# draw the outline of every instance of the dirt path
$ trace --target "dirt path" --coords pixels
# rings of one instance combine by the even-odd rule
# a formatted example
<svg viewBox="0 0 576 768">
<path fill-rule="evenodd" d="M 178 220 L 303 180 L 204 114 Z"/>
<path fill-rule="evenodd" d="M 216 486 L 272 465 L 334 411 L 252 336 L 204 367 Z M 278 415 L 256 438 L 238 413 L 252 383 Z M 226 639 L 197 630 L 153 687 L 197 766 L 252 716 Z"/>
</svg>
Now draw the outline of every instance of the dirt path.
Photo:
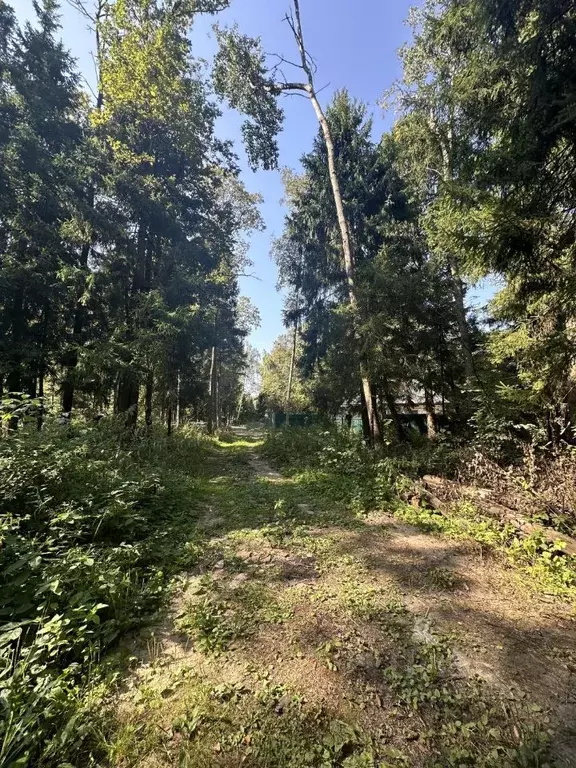
<svg viewBox="0 0 576 768">
<path fill-rule="evenodd" d="M 506 694 L 521 700 L 527 696 L 538 706 L 553 710 L 557 719 L 556 752 L 570 765 L 576 765 L 576 622 L 572 607 L 550 598 L 527 593 L 513 578 L 513 574 L 490 558 L 486 559 L 478 545 L 425 534 L 408 525 L 400 524 L 386 516 L 373 516 L 367 523 L 367 529 L 342 537 L 341 551 L 355 554 L 376 578 L 391 578 L 398 586 L 406 605 L 415 615 L 428 618 L 441 632 L 452 634 L 456 666 L 464 676 L 477 675 Z M 387 525 L 388 537 L 373 536 L 370 527 Z"/>
<path fill-rule="evenodd" d="M 118 704 L 119 731 L 112 764 L 120 766 L 345 766 L 352 768 L 375 766 L 576 766 L 576 622 L 569 606 L 550 598 L 529 594 L 518 585 L 512 571 L 485 557 L 477 545 L 424 534 L 383 514 L 360 519 L 336 505 L 327 511 L 312 488 L 281 476 L 256 455 L 253 445 L 230 445 L 216 455 L 207 482 L 208 503 L 199 521 L 198 562 L 194 572 L 183 579 L 167 619 L 130 649 L 135 667 Z M 551 738 L 551 754 L 542 744 Z"/>
</svg>

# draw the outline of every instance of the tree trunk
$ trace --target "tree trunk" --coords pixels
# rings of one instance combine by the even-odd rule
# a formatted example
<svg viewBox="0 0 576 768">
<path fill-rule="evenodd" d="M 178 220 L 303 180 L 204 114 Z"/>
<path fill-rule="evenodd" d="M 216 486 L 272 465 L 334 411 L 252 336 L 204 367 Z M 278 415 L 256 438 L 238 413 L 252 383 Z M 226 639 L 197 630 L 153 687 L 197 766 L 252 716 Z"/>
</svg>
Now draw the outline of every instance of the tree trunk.
<svg viewBox="0 0 576 768">
<path fill-rule="evenodd" d="M 167 410 L 167 433 L 169 437 L 172 433 L 172 408 L 171 395 L 170 397 Z"/>
<path fill-rule="evenodd" d="M 24 307 L 24 288 L 21 284 L 16 287 L 12 308 L 11 323 L 12 327 L 11 342 L 10 366 L 7 376 L 7 389 L 8 393 L 20 393 L 22 388 L 22 354 L 21 345 L 23 341 L 25 328 Z M 8 421 L 8 429 L 11 431 L 17 431 L 19 420 L 17 416 L 13 416 Z M 23 240 L 19 245 L 19 251 L 26 251 L 26 244 Z"/>
<path fill-rule="evenodd" d="M 139 384 L 136 378 L 130 370 L 125 370 L 120 374 L 117 393 L 116 408 L 117 413 L 124 414 L 126 426 L 132 429 L 136 426 L 138 414 Z"/>
<path fill-rule="evenodd" d="M 362 387 L 360 391 L 361 407 L 361 414 L 363 434 L 364 439 L 367 444 L 371 445 L 371 434 L 370 421 L 366 405 L 366 401 L 363 388 Z"/>
<path fill-rule="evenodd" d="M 48 302 L 46 302 L 43 308 L 42 315 L 42 330 L 40 354 L 38 362 L 37 379 L 37 396 L 40 400 L 40 402 L 37 419 L 37 428 L 40 432 L 43 426 L 44 410 L 44 384 L 46 365 L 46 348 L 48 328 Z"/>
<path fill-rule="evenodd" d="M 310 90 L 310 98 L 321 126 L 327 150 L 329 175 L 335 204 L 342 245 L 345 270 L 348 288 L 349 305 L 353 311 L 354 323 L 357 323 L 359 309 L 355 279 L 355 263 L 348 223 L 345 214 L 341 190 L 336 170 L 334 146 L 328 122 L 315 95 L 313 89 Z M 374 396 L 372 384 L 364 354 L 361 352 L 360 375 L 366 406 L 370 431 L 370 442 L 375 445 L 382 442 L 381 424 L 377 410 L 374 406 Z M 362 347 L 362 340 L 358 340 Z"/>
<path fill-rule="evenodd" d="M 310 99 L 322 131 L 327 151 L 329 176 L 335 205 L 342 246 L 343 257 L 348 289 L 349 302 L 356 325 L 359 307 L 355 279 L 355 262 L 349 226 L 345 213 L 340 184 L 336 170 L 335 153 L 330 127 L 316 95 L 312 70 L 309 63 L 310 60 L 305 48 L 300 13 L 299 0 L 294 0 L 295 22 L 292 26 L 300 54 L 302 68 L 308 79 L 307 85 L 297 87 L 306 91 Z M 365 356 L 362 351 L 360 365 L 360 375 L 367 411 L 370 429 L 370 443 L 377 444 L 382 442 L 381 426 L 378 413 L 374 406 L 374 393 Z M 284 89 L 295 88 L 294 84 L 284 86 Z M 362 348 L 361 338 L 359 338 L 360 347 Z"/>
<path fill-rule="evenodd" d="M 435 439 L 437 435 L 437 429 L 435 408 L 433 391 L 426 387 L 424 389 L 424 393 L 426 416 L 427 434 L 430 439 Z"/>
<path fill-rule="evenodd" d="M 285 410 L 286 412 L 286 418 L 285 423 L 286 427 L 290 427 L 290 411 L 291 397 L 293 378 L 294 368 L 296 356 L 297 343 L 298 325 L 299 324 L 295 323 L 293 335 L 292 351 L 291 355 L 288 379 Z"/>
<path fill-rule="evenodd" d="M 213 434 L 215 429 L 216 419 L 216 347 L 212 345 L 211 352 L 211 358 L 209 380 L 209 398 L 207 420 L 207 430 L 208 434 Z"/>
<path fill-rule="evenodd" d="M 146 259 L 147 233 L 146 224 L 141 219 L 138 226 L 135 263 L 133 265 L 132 284 L 130 288 L 127 284 L 124 292 L 125 298 L 126 336 L 124 340 L 125 349 L 129 350 L 134 337 L 134 317 L 131 297 L 145 290 L 144 276 Z M 125 422 L 127 427 L 132 429 L 136 426 L 138 417 L 139 383 L 138 376 L 130 367 L 129 362 L 120 375 L 117 398 L 117 411 L 125 414 Z"/>
<path fill-rule="evenodd" d="M 37 430 L 41 431 L 43 426 L 44 412 L 44 405 L 43 401 L 44 395 L 44 375 L 45 375 L 43 362 L 38 374 L 38 378 L 37 395 L 41 402 L 39 407 L 37 419 Z"/>
<path fill-rule="evenodd" d="M 465 291 L 463 283 L 455 266 L 450 262 L 450 268 L 458 329 L 463 356 L 465 373 L 468 385 L 473 381 L 476 375 L 475 366 L 472 350 L 468 320 L 466 316 L 465 299 Z"/>
<path fill-rule="evenodd" d="M 472 352 L 469 327 L 465 307 L 465 289 L 459 271 L 457 263 L 452 256 L 447 259 L 451 279 L 460 340 L 464 361 L 466 379 L 468 385 L 475 377 L 475 367 Z M 429 118 L 429 127 L 439 145 L 441 156 L 442 169 L 441 178 L 443 183 L 449 183 L 454 179 L 455 175 L 453 160 L 453 132 L 452 113 L 445 131 L 439 131 L 436 117 L 431 110 Z"/>
<path fill-rule="evenodd" d="M 72 411 L 75 389 L 73 378 L 73 373 L 78 361 L 77 352 L 72 350 L 64 357 L 64 366 L 66 370 L 61 385 L 61 409 L 62 413 L 69 413 Z"/>
<path fill-rule="evenodd" d="M 383 392 L 387 407 L 393 422 L 397 438 L 400 442 L 404 442 L 406 439 L 406 433 L 399 414 L 394 396 L 386 380 L 383 384 Z"/>
<path fill-rule="evenodd" d="M 71 347 L 65 353 L 62 361 L 65 371 L 61 387 L 61 408 L 63 413 L 71 413 L 74 404 L 75 386 L 75 378 L 74 374 L 78 363 L 78 350 L 81 345 L 84 326 L 85 310 L 80 301 L 85 288 L 89 257 L 94 240 L 94 234 L 90 239 L 84 242 L 81 249 L 79 261 L 79 267 L 84 273 L 76 301 L 74 312 Z M 102 56 L 100 32 L 100 24 L 105 11 L 105 0 L 98 0 L 95 9 L 95 13 L 91 20 L 94 26 L 96 49 L 95 63 L 97 72 L 98 89 L 95 107 L 97 111 L 101 111 L 103 104 L 103 94 L 101 72 L 101 62 Z M 86 195 L 87 207 L 91 210 L 95 208 L 96 186 L 96 180 L 93 176 L 89 183 Z M 86 9 L 79 0 L 71 0 L 71 4 L 86 16 Z"/>
<path fill-rule="evenodd" d="M 151 371 L 147 374 L 145 390 L 145 424 L 149 430 L 152 426 L 152 416 L 153 394 L 153 385 L 154 381 L 153 372 Z"/>
<path fill-rule="evenodd" d="M 88 265 L 88 261 L 92 243 L 87 241 L 82 247 L 79 262 L 79 266 L 84 274 L 81 287 L 78 292 L 74 313 L 71 346 L 65 354 L 63 362 L 65 372 L 61 387 L 61 404 L 63 413 L 71 413 L 74 404 L 75 384 L 75 370 L 79 361 L 78 350 L 81 345 L 84 326 L 84 319 L 85 309 L 81 302 L 82 295 L 85 289 L 85 281 Z M 92 208 L 94 204 L 94 190 L 89 191 L 89 204 Z"/>
<path fill-rule="evenodd" d="M 376 400 L 370 378 L 365 374 L 362 378 L 362 386 L 365 396 L 368 418 L 370 429 L 371 442 L 374 446 L 381 444 L 383 439 L 380 416 L 376 404 Z M 360 367 L 361 375 L 366 369 L 365 362 L 361 362 Z"/>
<path fill-rule="evenodd" d="M 177 376 L 176 401 L 176 420 L 175 424 L 177 430 L 180 426 L 180 422 L 181 408 L 180 404 L 181 390 L 181 378 L 180 371 L 178 371 Z"/>
<path fill-rule="evenodd" d="M 216 355 L 215 388 L 215 396 L 214 400 L 215 412 L 215 424 L 216 430 L 219 430 L 221 425 L 220 395 L 220 368 L 219 359 Z"/>
</svg>

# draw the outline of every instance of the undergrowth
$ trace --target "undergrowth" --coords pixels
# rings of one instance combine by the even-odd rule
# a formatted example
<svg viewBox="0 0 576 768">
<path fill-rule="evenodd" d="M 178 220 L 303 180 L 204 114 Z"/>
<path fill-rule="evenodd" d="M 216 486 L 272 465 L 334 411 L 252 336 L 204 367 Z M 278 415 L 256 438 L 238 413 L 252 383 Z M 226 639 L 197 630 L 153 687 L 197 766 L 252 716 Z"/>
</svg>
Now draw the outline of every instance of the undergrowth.
<svg viewBox="0 0 576 768">
<path fill-rule="evenodd" d="M 198 490 L 192 472 L 204 455 L 200 437 L 182 433 L 169 439 L 155 433 L 128 439 L 113 424 L 61 426 L 47 423 L 40 434 L 30 426 L 0 441 L 0 710 L 0 765 L 4 768 L 22 768 L 29 765 L 56 766 L 83 756 L 83 765 L 89 765 L 91 747 L 99 741 L 97 714 L 109 674 L 100 662 L 104 649 L 114 644 L 125 632 L 142 624 L 162 603 L 172 575 L 186 567 L 195 553 L 186 547 L 198 502 Z"/>
<path fill-rule="evenodd" d="M 566 554 L 560 544 L 550 542 L 541 534 L 535 533 L 527 537 L 520 537 L 512 525 L 485 514 L 472 503 L 465 500 L 453 503 L 447 515 L 425 506 L 414 507 L 402 501 L 403 492 L 410 488 L 414 478 L 430 472 L 452 475 L 456 471 L 458 446 L 449 444 L 446 440 L 419 442 L 415 445 L 387 449 L 383 454 L 368 450 L 360 437 L 343 430 L 324 430 L 313 428 L 270 431 L 264 445 L 264 454 L 275 464 L 297 481 L 314 477 L 327 499 L 337 499 L 357 513 L 379 510 L 390 511 L 396 516 L 427 531 L 476 541 L 486 549 L 503 555 L 506 560 L 520 569 L 529 584 L 542 591 L 576 600 L 576 557 Z"/>
<path fill-rule="evenodd" d="M 463 680 L 455 674 L 450 638 L 436 634 L 428 620 L 413 616 L 391 588 L 367 583 L 369 576 L 356 556 L 338 554 L 338 532 L 320 536 L 302 525 L 294 536 L 277 540 L 245 531 L 251 549 L 235 559 L 230 555 L 191 585 L 193 595 L 185 607 L 178 626 L 193 638 L 195 650 L 204 660 L 165 669 L 162 660 L 145 670 L 147 685 L 141 687 L 133 705 L 126 709 L 112 748 L 113 765 L 134 766 L 163 757 L 165 764 L 201 768 L 209 766 L 247 765 L 256 768 L 407 768 L 414 766 L 432 768 L 544 768 L 548 746 L 547 718 L 526 707 L 524 702 L 503 701 L 478 680 Z M 305 552 L 314 553 L 319 578 L 296 584 L 277 582 L 276 560 L 302 557 Z M 324 667 L 331 676 L 330 695 L 321 706 L 310 698 L 318 679 L 314 667 Z M 263 623 L 281 624 L 267 643 L 257 632 Z M 300 664 L 305 664 L 309 674 L 293 677 Z M 243 545 L 239 532 L 233 532 L 231 545 Z M 291 684 L 286 684 L 286 669 L 292 669 Z M 345 698 L 354 702 L 354 709 L 343 705 Z"/>
<path fill-rule="evenodd" d="M 344 531 L 354 537 L 366 510 L 385 507 L 432 531 L 476 538 L 492 548 L 502 547 L 526 569 L 541 565 L 547 578 L 559 559 L 552 553 L 546 566 L 541 542 L 533 541 L 517 552 L 511 532 L 477 518 L 474 509 L 462 508 L 452 521 L 429 510 L 409 508 L 398 501 L 402 458 L 376 457 L 347 435 L 301 431 L 268 437 L 264 450 L 290 476 L 282 478 L 257 477 L 250 465 L 251 441 L 208 440 L 183 430 L 169 438 L 154 433 L 129 439 L 112 425 L 60 427 L 48 425 L 42 433 L 23 430 L 0 443 L 1 578 L 0 761 L 2 768 L 81 766 L 140 766 L 152 755 L 188 768 L 218 765 L 286 766 L 350 768 L 421 765 L 421 756 L 439 756 L 430 766 L 544 766 L 547 732 L 522 713 L 502 713 L 489 696 L 452 678 L 449 641 L 420 630 L 398 596 L 368 581 L 365 564 L 341 547 Z M 176 667 L 171 679 L 160 687 L 144 683 L 121 714 L 108 696 L 117 671 L 106 652 L 132 630 L 146 624 L 168 596 L 173 575 L 194 570 L 197 575 L 176 627 L 189 644 L 221 673 L 242 647 L 258 642 L 261 629 L 293 638 L 276 649 L 277 655 L 311 656 L 335 675 L 345 675 L 344 690 L 359 691 L 359 702 L 368 709 L 379 701 L 387 723 L 380 731 L 347 716 L 337 706 L 317 707 L 262 664 L 256 644 L 244 683 L 197 676 L 190 667 Z M 309 610 L 338 626 L 336 636 L 323 638 L 309 626 L 311 648 L 296 649 L 295 626 Z M 359 690 L 357 656 L 376 654 L 377 661 Z M 440 590 L 454 588 L 454 575 L 438 568 L 429 576 Z M 419 721 L 427 726 L 412 742 L 409 728 Z M 386 538 L 385 526 L 373 532 Z"/>
</svg>

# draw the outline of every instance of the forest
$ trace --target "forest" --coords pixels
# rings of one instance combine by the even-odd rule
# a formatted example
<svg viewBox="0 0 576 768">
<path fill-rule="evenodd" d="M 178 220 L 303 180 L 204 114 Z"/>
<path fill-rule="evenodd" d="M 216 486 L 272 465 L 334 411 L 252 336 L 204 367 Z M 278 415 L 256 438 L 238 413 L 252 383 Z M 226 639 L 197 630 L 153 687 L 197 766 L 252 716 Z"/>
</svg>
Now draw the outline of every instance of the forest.
<svg viewBox="0 0 576 768">
<path fill-rule="evenodd" d="M 7 0 L 0 0 L 0 768 L 236 768 L 547 768 L 576 766 L 576 116 L 576 3 L 572 0 L 422 0 L 409 13 L 409 41 L 398 50 L 400 78 L 382 92 L 378 110 L 394 118 L 381 136 L 370 107 L 339 83 L 327 98 L 307 35 L 315 0 L 272 0 L 293 47 L 277 52 L 225 18 L 235 0 L 62 0 L 91 33 L 95 78 L 92 86 L 66 47 L 59 0 L 33 0 L 34 18 L 24 22 Z M 285 332 L 264 355 L 251 342 L 261 311 L 241 290 L 243 278 L 259 276 L 251 255 L 251 236 L 264 230 L 263 195 L 248 189 L 243 158 L 253 171 L 281 174 L 285 217 L 269 254 L 276 266 Z M 318 129 L 296 168 L 285 167 L 281 137 L 290 127 L 291 95 L 305 99 Z M 213 25 L 214 55 L 208 60 L 194 49 L 194 26 L 208 17 Z M 242 121 L 239 143 L 223 137 L 222 116 L 232 112 Z"/>
</svg>

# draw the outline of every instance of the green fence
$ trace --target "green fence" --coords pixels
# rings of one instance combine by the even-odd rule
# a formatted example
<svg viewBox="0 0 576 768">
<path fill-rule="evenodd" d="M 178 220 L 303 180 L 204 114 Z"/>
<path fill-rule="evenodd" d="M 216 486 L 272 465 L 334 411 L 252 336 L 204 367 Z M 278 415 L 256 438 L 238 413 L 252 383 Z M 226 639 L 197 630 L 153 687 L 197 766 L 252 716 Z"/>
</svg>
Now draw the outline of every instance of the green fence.
<svg viewBox="0 0 576 768">
<path fill-rule="evenodd" d="M 322 422 L 322 418 L 318 414 L 310 413 L 289 413 L 289 427 L 304 427 L 317 425 Z M 286 425 L 286 412 L 274 412 L 271 417 L 271 426 L 276 427 L 281 427 Z"/>
<path fill-rule="evenodd" d="M 318 425 L 327 423 L 327 418 L 315 413 L 289 413 L 289 427 L 304 427 Z M 286 425 L 286 412 L 275 412 L 269 417 L 268 422 L 270 426 L 278 428 Z M 363 428 L 361 416 L 355 416 L 351 419 L 350 428 L 353 432 L 362 433 Z M 344 415 L 339 415 L 331 422 L 342 428 L 348 428 L 348 422 Z M 328 423 L 332 420 L 328 419 Z"/>
<path fill-rule="evenodd" d="M 363 433 L 363 427 L 362 418 L 359 416 L 354 416 L 352 417 L 349 425 L 346 416 L 342 415 L 338 415 L 335 420 L 337 425 L 342 428 L 347 428 L 350 426 L 351 431 L 358 433 Z"/>
</svg>

